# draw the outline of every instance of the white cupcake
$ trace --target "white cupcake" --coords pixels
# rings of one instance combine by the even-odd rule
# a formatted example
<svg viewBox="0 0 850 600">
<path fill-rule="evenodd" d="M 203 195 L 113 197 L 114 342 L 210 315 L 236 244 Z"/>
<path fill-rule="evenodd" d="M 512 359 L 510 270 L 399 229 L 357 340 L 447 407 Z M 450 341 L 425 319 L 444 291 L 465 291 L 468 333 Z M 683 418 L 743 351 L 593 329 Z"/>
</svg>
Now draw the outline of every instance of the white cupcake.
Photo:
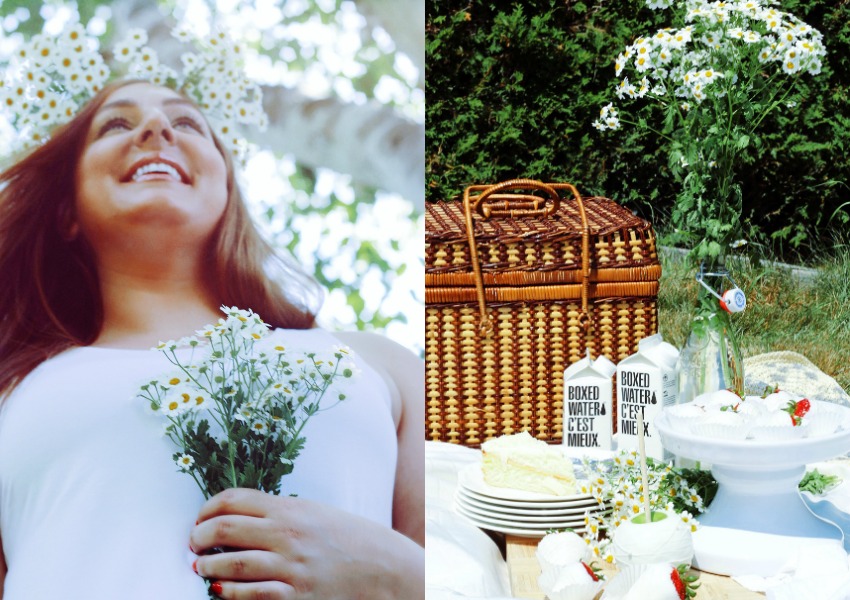
<svg viewBox="0 0 850 600">
<path fill-rule="evenodd" d="M 706 409 L 693 403 L 683 404 L 670 406 L 663 409 L 668 416 L 670 423 L 675 429 L 679 430 L 683 429 L 690 430 L 691 425 L 700 421 L 706 416 Z"/>
<path fill-rule="evenodd" d="M 536 550 L 536 556 L 543 572 L 554 571 L 580 561 L 586 561 L 589 557 L 588 545 L 583 538 L 573 532 L 559 532 L 548 534 L 541 539 Z"/>
<path fill-rule="evenodd" d="M 848 429 L 847 419 L 848 411 L 841 406 L 827 402 L 817 401 L 812 401 L 810 410 L 804 418 L 804 422 L 808 425 L 807 432 L 807 437 L 820 437 L 830 435 L 841 429 Z"/>
<path fill-rule="evenodd" d="M 781 410 L 776 410 L 768 413 L 759 417 L 750 430 L 750 436 L 755 440 L 767 441 L 774 440 L 787 440 L 800 439 L 805 435 L 807 428 L 806 424 L 800 425 L 794 425 L 793 421 L 790 414 Z"/>
<path fill-rule="evenodd" d="M 801 398 L 781 389 L 780 391 L 770 394 L 763 399 L 764 404 L 768 407 L 769 410 L 780 410 L 786 408 L 789 402 L 790 402 L 799 400 Z"/>
<path fill-rule="evenodd" d="M 814 438 L 828 436 L 834 434 L 838 429 L 840 424 L 834 416 L 821 413 L 807 415 L 805 419 L 806 424 L 805 433 L 805 437 Z"/>
<path fill-rule="evenodd" d="M 747 437 L 750 427 L 749 421 L 743 416 L 733 411 L 719 411 L 711 413 L 700 422 L 696 423 L 691 426 L 692 433 L 699 436 L 719 439 L 736 440 L 743 440 Z"/>
<path fill-rule="evenodd" d="M 719 409 L 724 406 L 733 406 L 741 402 L 741 398 L 733 392 L 724 389 L 705 393 L 698 396 L 692 401 L 695 405 L 704 407 L 708 410 Z"/>
<path fill-rule="evenodd" d="M 589 567 L 584 562 L 576 562 L 555 570 L 543 571 L 538 579 L 538 585 L 541 591 L 546 595 L 549 600 L 592 600 L 599 592 L 603 585 L 603 581 L 596 579 Z"/>
<path fill-rule="evenodd" d="M 737 412 L 750 421 L 755 420 L 769 411 L 760 397 L 747 397 L 738 407 Z"/>
<path fill-rule="evenodd" d="M 667 562 L 648 565 L 636 565 L 628 567 L 622 570 L 611 580 L 602 596 L 602 600 L 680 600 L 680 596 L 673 579 L 676 568 Z"/>
</svg>

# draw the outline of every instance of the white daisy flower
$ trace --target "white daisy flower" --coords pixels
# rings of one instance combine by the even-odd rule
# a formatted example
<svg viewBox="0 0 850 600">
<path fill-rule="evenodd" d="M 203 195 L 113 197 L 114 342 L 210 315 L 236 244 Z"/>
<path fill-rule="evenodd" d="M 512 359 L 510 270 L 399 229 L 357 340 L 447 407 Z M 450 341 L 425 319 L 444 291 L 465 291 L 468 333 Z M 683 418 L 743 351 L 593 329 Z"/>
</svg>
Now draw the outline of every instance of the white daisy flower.
<svg viewBox="0 0 850 600">
<path fill-rule="evenodd" d="M 691 39 L 692 28 L 688 26 L 677 31 L 671 34 L 668 44 L 669 47 L 675 49 L 680 49 L 686 45 Z"/>
<path fill-rule="evenodd" d="M 797 73 L 800 69 L 801 65 L 799 57 L 799 53 L 792 49 L 785 54 L 782 64 L 783 71 L 787 74 L 792 74 Z"/>
<path fill-rule="evenodd" d="M 251 423 L 251 431 L 259 435 L 263 435 L 268 433 L 268 426 L 264 421 L 256 420 Z"/>
<path fill-rule="evenodd" d="M 626 57 L 621 52 L 615 61 L 615 77 L 619 77 L 621 73 L 627 62 Z"/>
<path fill-rule="evenodd" d="M 133 28 L 128 31 L 126 39 L 127 43 L 132 44 L 134 47 L 139 48 L 143 47 L 148 41 L 148 37 L 147 33 L 144 29 L 138 28 Z"/>
<path fill-rule="evenodd" d="M 183 411 L 183 404 L 179 396 L 177 397 L 172 396 L 166 398 L 160 406 L 159 411 L 166 416 L 171 417 L 176 417 Z"/>
<path fill-rule="evenodd" d="M 703 82 L 707 84 L 712 82 L 718 78 L 723 77 L 723 74 L 718 72 L 713 69 L 709 68 L 704 70 L 699 74 Z"/>
<path fill-rule="evenodd" d="M 194 37 L 191 31 L 188 27 L 184 26 L 178 26 L 173 29 L 171 33 L 177 39 L 182 42 L 190 42 Z"/>
<path fill-rule="evenodd" d="M 807 72 L 812 75 L 816 75 L 820 73 L 822 69 L 822 63 L 820 59 L 814 58 L 808 63 Z"/>
<path fill-rule="evenodd" d="M 131 43 L 125 41 L 116 45 L 113 50 L 113 54 L 116 60 L 120 62 L 129 62 L 136 59 L 136 58 L 139 53 L 139 49 Z"/>
<path fill-rule="evenodd" d="M 80 94 L 91 88 L 91 87 L 95 82 L 94 74 L 87 72 L 80 68 L 74 68 L 67 73 L 65 81 L 65 85 L 69 92 L 73 94 Z"/>
<path fill-rule="evenodd" d="M 627 93 L 630 86 L 629 82 L 628 77 L 624 77 L 624 79 L 620 82 L 616 91 L 616 95 L 620 98 L 623 98 Z M 603 113 L 602 116 L 606 116 L 607 113 Z M 608 106 L 611 107 L 610 103 Z"/>
<path fill-rule="evenodd" d="M 636 56 L 634 60 L 634 65 L 636 70 L 641 73 L 653 68 L 654 64 L 651 59 L 651 56 L 647 54 Z"/>
<path fill-rule="evenodd" d="M 243 422 L 247 422 L 251 420 L 255 415 L 255 411 L 247 405 L 242 405 L 234 416 L 235 419 Z"/>
<path fill-rule="evenodd" d="M 55 42 L 49 37 L 45 35 L 39 34 L 32 38 L 31 43 L 32 52 L 30 56 L 35 67 L 42 68 L 51 64 L 57 51 Z"/>
<path fill-rule="evenodd" d="M 175 461 L 178 467 L 184 471 L 188 471 L 193 466 L 195 461 L 193 457 L 187 454 L 181 454 Z"/>
</svg>

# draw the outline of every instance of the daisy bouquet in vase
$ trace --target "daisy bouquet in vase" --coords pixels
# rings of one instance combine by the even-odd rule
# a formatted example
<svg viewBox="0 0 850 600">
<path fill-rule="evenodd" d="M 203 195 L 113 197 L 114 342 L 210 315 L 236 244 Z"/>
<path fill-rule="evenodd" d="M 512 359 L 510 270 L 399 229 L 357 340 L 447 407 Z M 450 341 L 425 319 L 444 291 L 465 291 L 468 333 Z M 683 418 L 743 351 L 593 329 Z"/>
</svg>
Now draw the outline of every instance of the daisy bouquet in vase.
<svg viewBox="0 0 850 600">
<path fill-rule="evenodd" d="M 740 292 L 725 267 L 726 255 L 741 240 L 743 203 L 740 174 L 767 150 L 760 132 L 770 114 L 792 111 L 804 97 L 806 78 L 820 74 L 826 52 L 821 33 L 793 15 L 778 9 L 775 0 L 708 1 L 704 0 L 647 0 L 647 7 L 671 12 L 671 26 L 636 38 L 615 60 L 615 85 L 618 107 L 613 102 L 603 107 L 594 127 L 603 132 L 616 131 L 625 125 L 642 129 L 660 138 L 667 155 L 667 171 L 682 185 L 671 210 L 672 242 L 686 245 L 694 267 L 700 266 L 696 277 L 700 291 L 689 338 L 680 355 L 680 402 L 688 402 L 701 393 L 727 388 L 743 394 L 743 366 L 729 313 L 742 311 L 746 303 L 742 292 L 727 298 L 723 290 Z"/>
<path fill-rule="evenodd" d="M 278 339 L 269 336 L 269 326 L 250 310 L 222 307 L 226 317 L 198 331 L 196 336 L 160 343 L 156 348 L 175 366 L 172 371 L 142 385 L 138 396 L 149 404 L 151 411 L 165 421 L 165 434 L 175 445 L 173 457 L 177 468 L 192 477 L 207 499 L 228 488 L 244 487 L 279 495 L 283 476 L 292 472 L 296 459 L 305 445 L 304 427 L 311 418 L 346 399 L 337 384 L 356 375 L 357 370 L 350 349 L 340 346 L 321 352 L 294 353 L 287 350 Z"/>
</svg>

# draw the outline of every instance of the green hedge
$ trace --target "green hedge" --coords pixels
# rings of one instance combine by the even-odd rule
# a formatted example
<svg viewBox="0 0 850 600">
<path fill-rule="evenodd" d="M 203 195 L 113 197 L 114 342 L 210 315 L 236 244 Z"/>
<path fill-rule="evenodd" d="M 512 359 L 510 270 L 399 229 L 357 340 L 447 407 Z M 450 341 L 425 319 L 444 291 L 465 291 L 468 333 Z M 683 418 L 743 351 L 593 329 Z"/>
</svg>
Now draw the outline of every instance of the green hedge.
<svg viewBox="0 0 850 600">
<path fill-rule="evenodd" d="M 518 176 L 575 183 L 583 193 L 605 195 L 629 206 L 663 229 L 678 187 L 666 171 L 666 152 L 662 140 L 626 127 L 613 134 L 599 134 L 591 125 L 601 106 L 613 100 L 614 58 L 640 34 L 651 34 L 668 23 L 666 12 L 647 9 L 643 0 L 591 1 L 428 0 L 426 4 L 427 126 L 426 156 L 427 200 L 458 198 L 467 184 L 495 182 Z M 850 221 L 850 162 L 845 147 L 850 145 L 850 2 L 784 0 L 781 8 L 798 16 L 822 32 L 829 54 L 822 74 L 810 81 L 806 102 L 765 122 L 761 137 L 769 149 L 759 157 L 749 157 L 742 166 L 745 224 L 753 248 L 765 244 L 785 258 L 805 258 L 813 250 L 822 251 Z"/>
</svg>

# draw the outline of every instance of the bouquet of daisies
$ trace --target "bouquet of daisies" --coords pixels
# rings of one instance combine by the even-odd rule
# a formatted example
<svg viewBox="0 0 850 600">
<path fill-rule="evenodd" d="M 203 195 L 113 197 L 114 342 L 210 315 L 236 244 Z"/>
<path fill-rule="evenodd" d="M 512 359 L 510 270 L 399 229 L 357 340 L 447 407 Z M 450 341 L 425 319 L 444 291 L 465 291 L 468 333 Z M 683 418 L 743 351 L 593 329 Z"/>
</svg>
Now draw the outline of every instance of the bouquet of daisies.
<svg viewBox="0 0 850 600">
<path fill-rule="evenodd" d="M 722 259 L 741 237 L 742 198 L 741 173 L 753 162 L 770 151 L 761 137 L 761 125 L 770 114 L 794 108 L 806 98 L 805 78 L 821 73 L 826 51 L 822 34 L 795 16 L 779 9 L 777 0 L 645 0 L 648 8 L 670 11 L 670 27 L 637 38 L 615 58 L 616 96 L 624 107 L 622 111 L 612 102 L 602 107 L 594 127 L 601 131 L 618 130 L 625 124 L 665 140 L 669 170 L 682 185 L 671 215 L 677 240 L 692 247 L 691 257 L 698 260 Z"/>
<path fill-rule="evenodd" d="M 333 390 L 337 381 L 355 377 L 356 369 L 350 349 L 338 346 L 325 353 L 290 354 L 284 346 L 269 339 L 269 326 L 250 310 L 221 307 L 227 317 L 196 332 L 196 336 L 159 344 L 155 349 L 162 352 L 175 367 L 173 371 L 142 385 L 138 396 L 148 402 L 151 410 L 166 419 L 165 434 L 177 447 L 173 457 L 179 469 L 191 475 L 207 499 L 227 488 L 243 487 L 279 494 L 282 477 L 293 470 L 294 462 L 305 444 L 303 429 L 311 417 L 345 399 L 343 392 Z M 336 396 L 331 404 L 320 402 L 332 392 Z"/>
<path fill-rule="evenodd" d="M 674 513 L 695 532 L 699 524 L 694 518 L 694 513 L 699 514 L 705 511 L 705 505 L 701 494 L 702 490 L 689 483 L 682 473 L 671 465 L 647 458 L 649 490 L 644 490 L 640 470 L 640 460 L 635 450 L 621 450 L 612 460 L 592 463 L 587 459 L 583 459 L 583 466 L 588 476 L 588 481 L 580 486 L 580 492 L 592 495 L 602 510 L 593 515 L 585 514 L 585 539 L 594 557 L 611 563 L 614 559 L 610 546 L 615 529 L 644 510 L 646 493 L 652 511 Z"/>
</svg>

